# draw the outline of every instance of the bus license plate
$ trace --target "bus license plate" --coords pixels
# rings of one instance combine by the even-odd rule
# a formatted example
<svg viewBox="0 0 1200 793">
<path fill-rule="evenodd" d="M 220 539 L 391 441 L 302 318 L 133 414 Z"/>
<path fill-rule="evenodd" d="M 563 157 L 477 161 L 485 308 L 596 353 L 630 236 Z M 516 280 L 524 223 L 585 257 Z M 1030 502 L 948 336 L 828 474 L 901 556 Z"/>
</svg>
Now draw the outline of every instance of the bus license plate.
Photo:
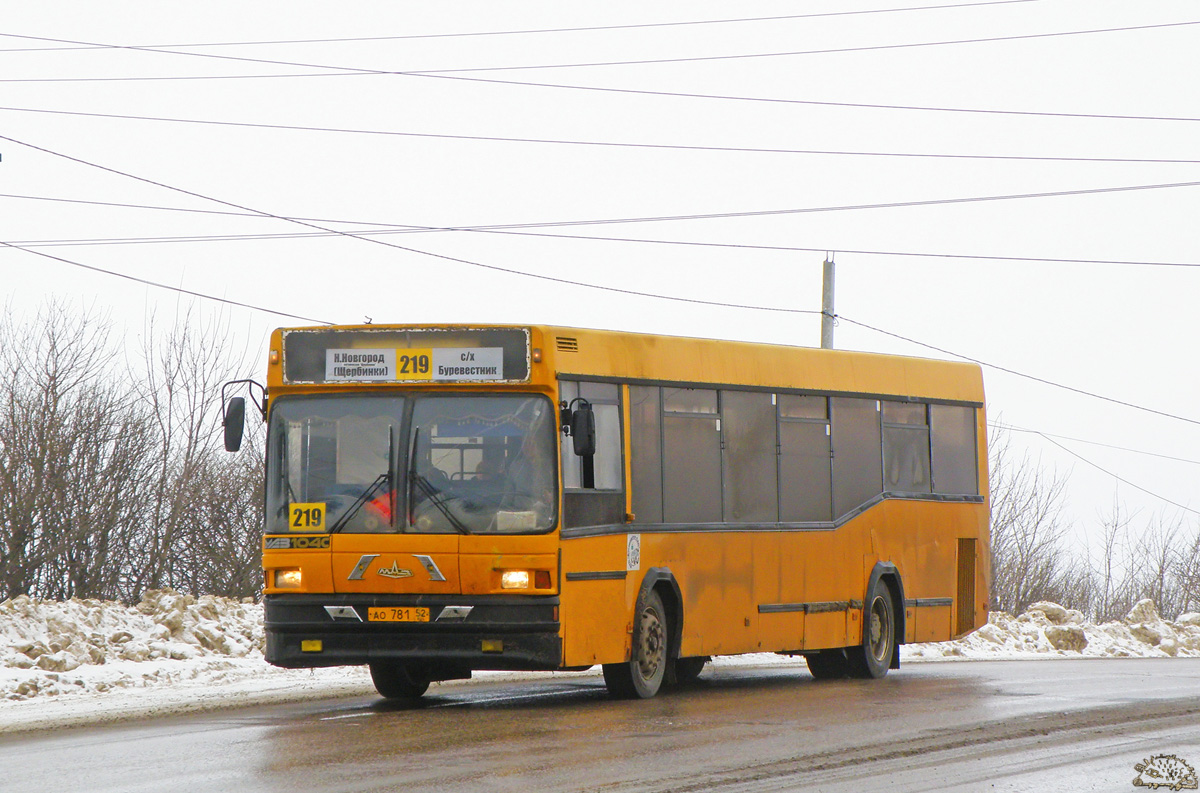
<svg viewBox="0 0 1200 793">
<path fill-rule="evenodd" d="M 384 622 L 430 622 L 430 611 L 428 607 L 370 607 L 368 611 L 368 620 Z"/>
</svg>

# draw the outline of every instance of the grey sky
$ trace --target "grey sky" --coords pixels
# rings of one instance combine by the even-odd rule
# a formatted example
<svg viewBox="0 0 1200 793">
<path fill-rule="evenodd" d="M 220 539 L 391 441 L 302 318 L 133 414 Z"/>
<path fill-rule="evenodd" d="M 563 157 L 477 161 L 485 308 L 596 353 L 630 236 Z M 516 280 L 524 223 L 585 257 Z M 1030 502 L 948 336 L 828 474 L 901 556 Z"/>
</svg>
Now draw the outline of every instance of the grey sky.
<svg viewBox="0 0 1200 793">
<path fill-rule="evenodd" d="M 1200 93 L 1197 89 L 1200 10 L 1188 2 L 1041 1 L 950 4 L 928 3 L 614 3 L 595 8 L 556 3 L 25 3 L 7 10 L 0 51 L 0 172 L 0 239 L 76 263 L 0 249 L 0 270 L 15 311 L 31 310 L 52 294 L 94 303 L 135 334 L 151 309 L 171 312 L 187 298 L 81 265 L 303 317 L 341 322 L 537 322 L 816 345 L 823 252 L 836 251 L 839 347 L 948 358 L 897 336 L 1178 417 L 1153 415 L 987 368 L 990 418 L 1074 440 L 1016 434 L 1013 446 L 1071 474 L 1070 516 L 1086 529 L 1117 500 L 1134 512 L 1196 516 L 1133 488 L 1133 484 L 1195 511 L 1200 439 L 1195 345 L 1200 326 L 1193 304 L 1200 293 L 1200 186 L 1200 171 Z M 270 328 L 302 321 L 204 300 L 258 347 Z M 526 228 L 390 233 L 359 239 L 328 233 L 506 225 Z M 562 280 L 708 302 L 669 301 L 563 284 Z M 73 203 L 64 200 L 199 210 L 205 213 Z M 543 227 L 539 224 L 616 219 L 632 222 Z M 1119 483 L 1066 450 L 1132 483 Z"/>
</svg>

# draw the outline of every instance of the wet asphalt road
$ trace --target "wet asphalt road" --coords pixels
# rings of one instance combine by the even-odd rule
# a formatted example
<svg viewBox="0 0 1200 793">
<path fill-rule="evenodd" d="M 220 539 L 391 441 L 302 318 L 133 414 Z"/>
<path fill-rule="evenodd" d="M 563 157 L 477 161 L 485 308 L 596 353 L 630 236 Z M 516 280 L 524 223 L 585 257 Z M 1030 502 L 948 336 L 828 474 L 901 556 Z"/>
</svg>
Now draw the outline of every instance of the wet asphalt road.
<svg viewBox="0 0 1200 793">
<path fill-rule="evenodd" d="M 743 791 L 1134 790 L 1135 764 L 1169 753 L 1200 770 L 1200 658 L 910 664 L 880 681 L 814 681 L 803 667 L 708 667 L 698 684 L 645 701 L 609 701 L 599 676 L 434 688 L 418 708 L 400 708 L 376 698 L 328 700 L 285 706 L 227 711 L 110 727 L 68 730 L 0 738 L 0 791 L 181 792 L 333 791 Z"/>
</svg>

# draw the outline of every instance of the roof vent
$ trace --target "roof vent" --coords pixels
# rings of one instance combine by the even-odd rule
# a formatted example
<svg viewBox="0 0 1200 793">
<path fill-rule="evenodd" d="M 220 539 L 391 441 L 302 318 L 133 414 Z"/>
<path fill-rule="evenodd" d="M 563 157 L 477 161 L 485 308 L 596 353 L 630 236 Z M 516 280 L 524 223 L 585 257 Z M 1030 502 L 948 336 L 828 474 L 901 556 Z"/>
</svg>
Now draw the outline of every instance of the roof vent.
<svg viewBox="0 0 1200 793">
<path fill-rule="evenodd" d="M 579 346 L 578 339 L 569 337 L 556 337 L 556 347 L 558 351 L 567 352 L 578 352 Z"/>
</svg>

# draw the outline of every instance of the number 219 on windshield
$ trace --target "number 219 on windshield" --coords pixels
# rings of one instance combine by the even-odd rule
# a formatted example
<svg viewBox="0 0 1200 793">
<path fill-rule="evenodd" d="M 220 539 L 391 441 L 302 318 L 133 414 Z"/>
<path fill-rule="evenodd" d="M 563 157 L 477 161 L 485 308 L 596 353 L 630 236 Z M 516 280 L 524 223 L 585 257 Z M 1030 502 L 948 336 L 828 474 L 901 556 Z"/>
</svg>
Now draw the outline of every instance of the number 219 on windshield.
<svg viewBox="0 0 1200 793">
<path fill-rule="evenodd" d="M 294 502 L 289 504 L 289 531 L 325 531 L 325 515 L 326 511 L 324 503 L 308 503 Z"/>
</svg>

